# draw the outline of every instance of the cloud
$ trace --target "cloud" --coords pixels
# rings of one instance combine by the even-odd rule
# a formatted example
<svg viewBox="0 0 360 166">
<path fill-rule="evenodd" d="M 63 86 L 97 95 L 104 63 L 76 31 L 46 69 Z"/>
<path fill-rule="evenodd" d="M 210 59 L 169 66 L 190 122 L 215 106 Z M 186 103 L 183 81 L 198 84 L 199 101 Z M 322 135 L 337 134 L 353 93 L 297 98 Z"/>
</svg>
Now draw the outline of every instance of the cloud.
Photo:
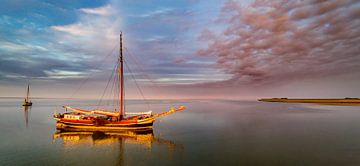
<svg viewBox="0 0 360 166">
<path fill-rule="evenodd" d="M 218 21 L 225 24 L 226 28 L 219 33 L 205 28 L 198 39 L 208 43 L 208 47 L 199 50 L 198 54 L 202 56 L 211 56 L 217 58 L 217 64 L 225 73 L 233 75 L 226 83 L 235 84 L 261 84 L 287 81 L 305 78 L 315 78 L 327 75 L 337 74 L 360 71 L 360 48 L 360 18 L 357 17 L 360 9 L 360 3 L 357 1 L 338 1 L 334 0 L 324 1 L 270 1 L 256 0 L 248 6 L 243 6 L 235 1 L 228 1 L 224 6 Z"/>
<path fill-rule="evenodd" d="M 63 61 L 47 57 L 41 56 L 32 56 L 32 51 L 26 52 L 18 52 L 17 55 L 11 55 L 11 53 L 1 53 L 0 60 L 0 67 L 2 75 L 3 75 L 3 79 L 8 79 L 12 80 L 18 78 L 23 78 L 28 79 L 32 78 L 39 79 L 50 79 L 48 71 L 57 71 L 64 70 L 79 71 L 83 67 L 87 65 L 83 63 L 79 63 L 75 65 L 72 63 L 66 63 Z"/>
<path fill-rule="evenodd" d="M 188 56 L 193 56 L 194 49 L 189 49 L 193 44 L 189 43 L 184 35 L 183 30 L 178 28 L 179 22 L 183 25 L 187 24 L 191 22 L 188 18 L 189 11 L 184 9 L 174 9 L 170 7 L 159 8 L 141 13 L 137 13 L 137 16 L 130 13 L 126 14 L 131 17 L 127 20 L 120 14 L 114 11 L 122 11 L 122 5 L 112 3 L 101 8 L 111 8 L 113 11 L 107 14 L 94 14 L 87 8 L 86 12 L 80 8 L 81 13 L 79 16 L 79 20 L 71 24 L 59 25 L 49 27 L 55 33 L 55 38 L 58 42 L 57 48 L 63 50 L 74 56 L 78 53 L 86 57 L 83 58 L 86 64 L 97 63 L 101 58 L 118 44 L 118 36 L 121 29 L 126 27 L 125 32 L 126 62 L 131 68 L 132 72 L 141 83 L 145 84 L 149 84 L 153 81 L 160 85 L 167 85 L 190 84 L 217 80 L 222 79 L 221 74 L 207 70 L 202 70 L 213 64 L 198 64 L 197 58 L 202 59 L 207 59 L 209 58 L 197 57 L 191 61 L 186 61 Z M 72 70 L 62 69 L 56 69 L 52 70 L 45 70 L 48 77 L 54 79 L 59 79 L 80 78 L 84 74 L 65 76 Z M 141 29 L 136 29 L 132 27 L 132 22 L 138 22 L 142 23 Z M 133 57 L 129 57 L 127 50 L 131 48 L 131 53 L 135 53 L 135 58 L 137 58 L 137 63 L 132 60 Z M 122 21 L 124 19 L 127 24 L 123 26 Z M 146 75 L 151 73 L 151 79 Z M 130 71 L 125 68 L 126 73 Z M 185 46 L 187 49 L 180 49 Z M 58 72 L 56 71 L 68 71 L 66 72 Z M 214 79 L 214 75 L 219 75 Z M 94 8 L 94 10 L 98 10 L 99 8 Z M 140 70 L 138 66 L 142 66 Z M 210 71 L 213 75 L 209 75 Z M 76 73 L 81 72 L 77 70 Z"/>
<path fill-rule="evenodd" d="M 58 31 L 69 33 L 73 35 L 82 36 L 87 36 L 91 35 L 96 32 L 94 28 L 86 25 L 84 25 L 80 23 L 76 23 L 76 24 L 65 25 L 61 26 L 51 26 L 51 29 Z"/>
<path fill-rule="evenodd" d="M 102 50 L 111 50 L 119 40 L 118 37 L 121 30 L 121 19 L 115 11 L 112 6 L 108 4 L 104 6 L 96 8 L 83 8 L 79 10 L 84 13 L 79 16 L 79 20 L 71 24 L 61 25 L 55 25 L 49 28 L 55 33 L 55 37 L 58 42 L 62 48 L 73 48 L 78 51 L 82 53 L 92 54 L 90 55 L 104 54 Z"/>
<path fill-rule="evenodd" d="M 174 9 L 168 8 L 160 8 L 162 9 L 158 9 L 150 12 L 148 12 L 137 16 L 140 17 L 146 18 L 148 17 L 152 17 L 164 15 L 168 14 L 174 11 Z"/>
<path fill-rule="evenodd" d="M 31 49 L 32 48 L 30 48 L 27 46 L 23 45 L 10 42 L 5 41 L 1 41 L 0 44 L 0 50 L 7 51 L 27 51 Z"/>
<path fill-rule="evenodd" d="M 113 13 L 113 9 L 111 5 L 106 5 L 101 7 L 95 8 L 84 8 L 78 9 L 82 12 L 87 14 L 91 14 L 105 16 L 111 15 Z"/>
<path fill-rule="evenodd" d="M 0 33 L 3 38 L 0 39 L 0 79 L 1 83 L 23 82 L 29 79 L 37 80 L 39 86 L 50 85 L 49 82 L 73 87 L 74 83 L 79 83 L 79 79 L 91 75 L 92 83 L 99 85 L 107 81 L 107 77 L 112 72 L 107 69 L 113 68 L 113 63 L 117 60 L 115 56 L 109 57 L 104 63 L 100 62 L 113 50 L 113 55 L 117 55 L 119 40 L 120 29 L 124 32 L 126 52 L 126 61 L 137 78 L 144 84 L 149 84 L 154 80 L 159 84 L 172 86 L 183 85 L 228 79 L 224 74 L 213 68 L 213 57 L 199 57 L 193 55 L 199 46 L 194 36 L 207 22 L 209 8 L 202 8 L 200 4 L 186 1 L 167 3 L 161 1 L 149 2 L 143 2 L 131 1 L 127 2 L 114 1 L 83 3 L 68 3 L 46 2 L 39 1 L 34 9 L 34 4 L 22 6 L 14 12 L 7 13 L 0 17 L 0 24 L 4 27 L 0 29 Z M 128 49 L 137 58 L 138 64 L 134 63 L 128 55 Z M 131 89 L 133 82 L 129 79 L 127 88 Z M 145 79 L 148 73 L 153 80 Z M 101 69 L 96 70 L 99 64 L 102 64 Z M 202 4 L 212 4 L 207 1 Z M 138 71 L 137 64 L 142 69 Z M 9 4 L 2 7 L 9 8 Z M 129 71 L 125 71 L 127 77 Z M 20 17 L 17 13 L 21 13 Z"/>
<path fill-rule="evenodd" d="M 187 60 L 183 57 L 176 57 L 173 61 L 174 64 L 181 64 L 186 62 Z"/>
<path fill-rule="evenodd" d="M 88 73 L 76 71 L 70 71 L 54 69 L 52 70 L 45 70 L 44 73 L 48 76 L 46 77 L 52 79 L 56 79 L 73 78 L 83 78 L 87 76 L 88 74 Z"/>
</svg>

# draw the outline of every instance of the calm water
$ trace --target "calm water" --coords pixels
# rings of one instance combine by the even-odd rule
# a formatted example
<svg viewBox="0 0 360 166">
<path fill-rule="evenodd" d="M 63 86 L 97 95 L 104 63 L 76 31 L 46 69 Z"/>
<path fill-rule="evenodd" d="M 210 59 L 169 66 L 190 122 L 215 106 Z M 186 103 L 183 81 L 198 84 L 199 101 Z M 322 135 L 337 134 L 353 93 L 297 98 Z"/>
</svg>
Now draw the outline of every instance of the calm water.
<svg viewBox="0 0 360 166">
<path fill-rule="evenodd" d="M 115 135 L 99 133 L 56 133 L 55 124 L 51 116 L 55 111 L 59 112 L 63 110 L 59 106 L 67 102 L 63 100 L 37 99 L 33 101 L 34 105 L 26 112 L 20 105 L 22 100 L 6 99 L 0 99 L 0 165 L 360 165 L 360 107 L 322 106 L 302 104 L 250 102 L 246 101 L 217 101 L 213 100 L 205 101 L 187 101 L 183 103 L 187 107 L 186 111 L 178 113 L 158 119 L 154 125 L 153 133 L 138 135 L 127 133 Z M 150 107 L 155 112 L 165 111 L 174 102 L 160 101 L 153 101 Z M 130 110 L 145 109 L 147 106 L 136 101 L 129 101 L 127 108 Z M 77 102 L 81 107 L 94 102 L 82 100 Z"/>
</svg>

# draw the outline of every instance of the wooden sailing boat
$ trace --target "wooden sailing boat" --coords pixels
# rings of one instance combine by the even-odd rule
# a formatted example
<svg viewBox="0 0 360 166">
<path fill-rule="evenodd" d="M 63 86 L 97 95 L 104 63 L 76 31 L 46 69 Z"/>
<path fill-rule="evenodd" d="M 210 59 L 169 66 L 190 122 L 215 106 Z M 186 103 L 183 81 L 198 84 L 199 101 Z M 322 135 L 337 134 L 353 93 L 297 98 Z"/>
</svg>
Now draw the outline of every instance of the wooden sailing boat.
<svg viewBox="0 0 360 166">
<path fill-rule="evenodd" d="M 67 110 L 74 111 L 61 114 L 55 114 L 54 117 L 57 123 L 56 124 L 57 129 L 64 131 L 122 131 L 124 130 L 141 131 L 151 130 L 154 122 L 156 118 L 184 110 L 185 106 L 181 106 L 177 109 L 171 107 L 169 111 L 158 114 L 153 115 L 151 111 L 149 112 L 132 113 L 132 116 L 125 115 L 125 111 L 124 96 L 125 92 L 124 85 L 124 75 L 123 77 L 124 68 L 123 63 L 124 63 L 122 43 L 122 32 L 120 35 L 120 46 L 118 63 L 118 69 L 117 69 L 119 81 L 119 112 L 115 112 L 103 110 L 93 109 L 95 110 L 87 110 L 83 109 L 73 108 L 69 106 L 62 106 Z"/>
<path fill-rule="evenodd" d="M 29 85 L 28 83 L 27 90 L 27 94 L 25 99 L 24 100 L 23 106 L 32 106 L 32 103 L 29 98 L 29 91 L 30 93 L 29 89 Z"/>
</svg>

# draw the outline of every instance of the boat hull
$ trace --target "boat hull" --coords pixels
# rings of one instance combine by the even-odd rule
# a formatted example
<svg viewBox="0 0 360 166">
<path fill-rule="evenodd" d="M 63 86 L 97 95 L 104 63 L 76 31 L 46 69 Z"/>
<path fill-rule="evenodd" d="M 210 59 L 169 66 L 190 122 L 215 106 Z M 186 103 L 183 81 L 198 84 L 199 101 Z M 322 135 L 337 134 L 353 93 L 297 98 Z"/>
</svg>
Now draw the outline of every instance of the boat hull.
<svg viewBox="0 0 360 166">
<path fill-rule="evenodd" d="M 32 106 L 32 102 L 26 102 L 25 104 L 24 102 L 22 106 Z"/>
<path fill-rule="evenodd" d="M 56 122 L 56 127 L 58 130 L 65 131 L 93 131 L 112 132 L 133 131 L 137 132 L 141 132 L 145 131 L 152 130 L 153 126 L 154 118 L 147 118 L 149 119 L 145 119 L 137 121 L 129 121 L 125 120 L 123 121 L 106 123 L 106 124 L 93 123 L 89 121 L 69 121 L 58 119 L 56 119 L 57 123 Z"/>
</svg>

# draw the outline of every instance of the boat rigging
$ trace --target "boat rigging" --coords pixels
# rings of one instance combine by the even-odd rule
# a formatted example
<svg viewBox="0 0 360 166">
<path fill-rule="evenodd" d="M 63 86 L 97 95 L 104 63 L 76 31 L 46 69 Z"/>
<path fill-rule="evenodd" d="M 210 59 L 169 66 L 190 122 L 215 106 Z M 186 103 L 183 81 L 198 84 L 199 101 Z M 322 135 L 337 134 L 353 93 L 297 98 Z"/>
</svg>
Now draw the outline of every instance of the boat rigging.
<svg viewBox="0 0 360 166">
<path fill-rule="evenodd" d="M 117 62 L 117 66 L 118 84 L 118 95 L 119 111 L 115 112 L 106 110 L 96 109 L 91 110 L 75 108 L 68 106 L 63 106 L 66 110 L 66 112 L 61 114 L 54 114 L 54 118 L 56 122 L 57 129 L 64 131 L 121 131 L 125 130 L 140 131 L 152 130 L 153 124 L 156 119 L 160 117 L 165 116 L 177 112 L 185 110 L 185 106 L 181 106 L 178 108 L 171 107 L 169 111 L 158 114 L 152 114 L 152 111 L 147 112 L 129 113 L 125 112 L 125 103 L 124 70 L 123 42 L 123 37 L 121 32 L 120 35 L 120 43 L 119 56 Z M 68 113 L 67 110 L 73 111 Z"/>
</svg>

